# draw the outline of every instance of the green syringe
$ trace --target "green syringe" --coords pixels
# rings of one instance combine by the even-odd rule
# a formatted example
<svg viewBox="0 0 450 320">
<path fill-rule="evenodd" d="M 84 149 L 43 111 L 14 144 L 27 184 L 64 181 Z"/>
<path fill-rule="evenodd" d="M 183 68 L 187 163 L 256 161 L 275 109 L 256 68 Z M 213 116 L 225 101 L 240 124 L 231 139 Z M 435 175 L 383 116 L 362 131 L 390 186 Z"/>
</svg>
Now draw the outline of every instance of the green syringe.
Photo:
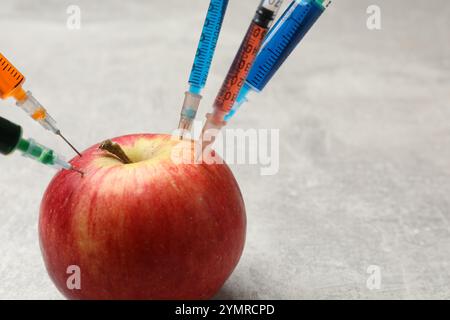
<svg viewBox="0 0 450 320">
<path fill-rule="evenodd" d="M 0 153 L 7 156 L 17 150 L 21 152 L 26 157 L 30 158 L 43 164 L 58 169 L 73 170 L 83 175 L 83 172 L 75 168 L 69 163 L 64 160 L 52 150 L 39 144 L 32 139 L 24 139 L 22 136 L 22 127 L 4 118 L 0 117 Z"/>
</svg>

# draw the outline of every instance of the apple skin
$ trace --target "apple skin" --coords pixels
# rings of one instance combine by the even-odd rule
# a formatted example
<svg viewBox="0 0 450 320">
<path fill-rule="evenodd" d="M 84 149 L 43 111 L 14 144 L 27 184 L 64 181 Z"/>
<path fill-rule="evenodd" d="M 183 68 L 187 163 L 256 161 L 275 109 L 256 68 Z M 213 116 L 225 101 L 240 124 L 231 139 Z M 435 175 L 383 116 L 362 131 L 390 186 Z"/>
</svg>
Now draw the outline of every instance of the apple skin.
<svg viewBox="0 0 450 320">
<path fill-rule="evenodd" d="M 232 173 L 226 164 L 175 164 L 171 159 L 171 151 L 180 142 L 167 135 L 137 134 L 115 138 L 111 140 L 119 143 L 134 163 L 124 164 L 95 145 L 83 152 L 82 157 L 73 159 L 71 163 L 85 172 L 84 177 L 73 171 L 62 170 L 53 178 L 44 195 L 41 205 L 39 224 L 40 245 L 47 271 L 60 292 L 71 299 L 210 299 L 219 291 L 238 263 L 244 247 L 246 231 L 246 217 L 244 204 L 240 190 Z M 68 289 L 67 282 L 69 276 L 68 267 L 74 265 L 80 268 L 81 289 Z M 193 147 L 193 141 L 184 141 L 181 146 L 188 149 Z"/>
</svg>

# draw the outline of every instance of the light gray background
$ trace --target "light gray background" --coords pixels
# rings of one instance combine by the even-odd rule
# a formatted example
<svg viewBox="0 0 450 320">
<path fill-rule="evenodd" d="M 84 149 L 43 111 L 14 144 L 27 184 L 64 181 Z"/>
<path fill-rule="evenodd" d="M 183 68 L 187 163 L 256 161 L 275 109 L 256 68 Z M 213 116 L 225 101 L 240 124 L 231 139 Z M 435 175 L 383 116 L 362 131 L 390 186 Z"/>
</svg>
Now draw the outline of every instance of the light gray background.
<svg viewBox="0 0 450 320">
<path fill-rule="evenodd" d="M 248 216 L 248 237 L 245 252 L 237 268 L 217 298 L 271 299 L 414 298 L 450 298 L 450 105 L 450 2 L 446 0 L 336 0 L 263 94 L 254 97 L 229 126 L 235 128 L 272 128 L 281 130 L 280 171 L 276 176 L 261 177 L 256 166 L 232 166 L 245 198 Z M 1 0 L 0 25 L 1 34 L 0 49 L 28 77 L 27 85 L 54 115 L 66 136 L 82 149 L 109 137 L 138 132 L 171 132 L 176 126 L 188 76 L 208 0 L 127 1 Z M 37 223 L 41 197 L 54 172 L 16 154 L 0 160 L 0 299 L 62 299 L 47 275 L 38 246 Z M 199 117 L 208 111 L 259 0 L 231 0 Z M 42 129 L 8 101 L 0 101 L 1 115 L 24 125 L 26 134 L 70 157 L 73 153 L 64 143 Z M 378 3 L 382 10 L 382 31 L 370 31 L 366 28 L 367 6 Z M 82 27 L 80 31 L 69 31 L 66 26 L 68 4 L 79 4 L 82 10 Z M 366 286 L 369 265 L 381 266 L 382 288 L 371 292 Z"/>
</svg>

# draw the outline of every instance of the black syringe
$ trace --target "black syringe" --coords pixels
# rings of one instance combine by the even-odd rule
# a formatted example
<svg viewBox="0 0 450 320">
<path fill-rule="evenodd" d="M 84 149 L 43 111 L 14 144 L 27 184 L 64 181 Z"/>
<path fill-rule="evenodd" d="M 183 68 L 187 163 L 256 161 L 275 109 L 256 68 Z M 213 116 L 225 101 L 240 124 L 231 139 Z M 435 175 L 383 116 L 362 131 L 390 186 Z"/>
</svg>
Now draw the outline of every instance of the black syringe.
<svg viewBox="0 0 450 320">
<path fill-rule="evenodd" d="M 73 170 L 83 175 L 83 172 L 75 168 L 69 163 L 64 160 L 52 150 L 35 142 L 34 140 L 22 138 L 22 127 L 4 118 L 0 117 L 0 153 L 4 155 L 8 155 L 18 150 L 26 157 L 33 159 L 45 165 L 53 167 L 57 169 Z"/>
</svg>

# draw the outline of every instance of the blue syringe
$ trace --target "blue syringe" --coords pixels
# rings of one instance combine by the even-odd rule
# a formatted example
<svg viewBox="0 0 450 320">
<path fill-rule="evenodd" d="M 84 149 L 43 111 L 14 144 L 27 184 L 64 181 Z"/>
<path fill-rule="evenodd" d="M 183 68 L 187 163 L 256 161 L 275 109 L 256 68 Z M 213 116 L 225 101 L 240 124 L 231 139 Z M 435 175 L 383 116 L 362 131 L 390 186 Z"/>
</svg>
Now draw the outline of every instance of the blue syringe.
<svg viewBox="0 0 450 320">
<path fill-rule="evenodd" d="M 182 135 L 184 131 L 189 131 L 195 118 L 202 98 L 201 93 L 206 83 L 214 54 L 228 4 L 229 0 L 211 0 L 203 28 L 189 80 L 190 87 L 188 92 L 185 93 L 185 98 L 182 109 L 180 118 L 179 127 Z"/>
<path fill-rule="evenodd" d="M 240 92 L 232 109 L 225 117 L 225 121 L 230 120 L 241 106 L 248 101 L 247 96 L 252 91 L 261 92 L 300 42 L 332 1 L 326 0 L 294 0 L 270 31 L 267 36 L 246 80 L 244 85 Z"/>
</svg>

